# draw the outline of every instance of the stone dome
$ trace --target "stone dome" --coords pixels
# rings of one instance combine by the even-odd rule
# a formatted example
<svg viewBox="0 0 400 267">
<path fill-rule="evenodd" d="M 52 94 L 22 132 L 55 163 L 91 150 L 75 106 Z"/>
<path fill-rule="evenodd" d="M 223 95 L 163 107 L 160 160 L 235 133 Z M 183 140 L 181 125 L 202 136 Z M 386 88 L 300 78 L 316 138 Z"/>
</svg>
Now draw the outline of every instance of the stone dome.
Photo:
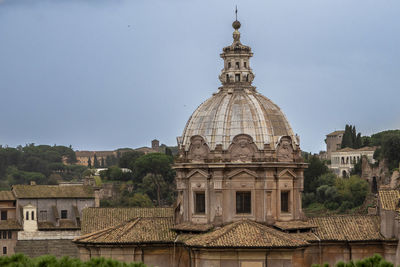
<svg viewBox="0 0 400 267">
<path fill-rule="evenodd" d="M 260 151 L 266 148 L 275 149 L 282 136 L 289 136 L 294 150 L 298 142 L 285 116 L 277 105 L 264 96 L 257 92 L 256 88 L 252 86 L 252 82 L 255 77 L 250 66 L 250 59 L 253 55 L 250 47 L 240 43 L 240 34 L 238 30 L 240 22 L 236 20 L 233 24 L 234 31 L 232 44 L 224 48 L 221 57 L 224 61 L 224 66 L 219 77 L 222 84 L 218 92 L 199 106 L 192 115 L 187 123 L 182 136 L 178 138 L 178 145 L 188 151 L 190 146 L 192 137 L 201 135 L 210 150 L 215 150 L 218 145 L 222 145 L 222 150 L 227 150 L 232 143 L 236 135 L 244 134 L 249 136 Z"/>
<path fill-rule="evenodd" d="M 285 116 L 278 106 L 264 96 L 253 90 L 245 89 L 232 91 L 226 90 L 221 90 L 210 98 L 201 104 L 194 112 L 187 123 L 181 139 L 181 144 L 185 146 L 185 150 L 189 149 L 191 137 L 197 135 L 202 136 L 211 150 L 214 150 L 217 145 L 222 144 L 222 149 L 226 150 L 232 142 L 234 137 L 240 134 L 246 134 L 252 137 L 254 142 L 259 149 L 264 149 L 264 144 L 269 144 L 274 149 L 281 136 L 290 136 L 294 143 L 297 144 L 297 140 Z"/>
</svg>

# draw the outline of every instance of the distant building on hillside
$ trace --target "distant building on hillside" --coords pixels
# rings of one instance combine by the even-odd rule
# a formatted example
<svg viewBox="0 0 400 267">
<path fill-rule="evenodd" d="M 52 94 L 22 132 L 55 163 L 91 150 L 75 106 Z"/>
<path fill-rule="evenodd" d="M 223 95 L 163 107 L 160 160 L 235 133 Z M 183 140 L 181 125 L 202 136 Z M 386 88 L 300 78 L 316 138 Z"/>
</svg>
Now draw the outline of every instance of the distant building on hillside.
<svg viewBox="0 0 400 267">
<path fill-rule="evenodd" d="M 341 130 L 338 130 L 326 135 L 325 144 L 326 142 L 326 159 L 331 159 L 331 153 L 341 149 L 341 145 L 343 137 L 343 135 L 345 131 Z"/>
<path fill-rule="evenodd" d="M 354 167 L 355 164 L 362 160 L 363 155 L 367 158 L 370 163 L 375 163 L 373 155 L 377 147 L 362 147 L 364 148 L 357 149 L 349 148 L 345 148 L 332 152 L 330 157 L 331 161 L 330 169 L 334 171 L 338 176 L 343 177 L 349 177 L 351 171 Z"/>
<path fill-rule="evenodd" d="M 130 151 L 136 151 L 143 152 L 144 154 L 161 152 L 162 150 L 159 140 L 155 139 L 151 141 L 151 147 L 141 147 L 133 149 L 128 148 L 124 149 L 119 149 L 112 151 L 75 151 L 77 162 L 78 165 L 89 166 L 89 161 L 90 159 L 90 164 L 93 168 L 94 165 L 95 155 L 100 167 L 106 167 L 110 164 L 107 164 L 110 159 L 114 159 L 118 158 L 123 154 Z M 101 166 L 101 162 L 104 162 L 104 166 Z"/>
</svg>

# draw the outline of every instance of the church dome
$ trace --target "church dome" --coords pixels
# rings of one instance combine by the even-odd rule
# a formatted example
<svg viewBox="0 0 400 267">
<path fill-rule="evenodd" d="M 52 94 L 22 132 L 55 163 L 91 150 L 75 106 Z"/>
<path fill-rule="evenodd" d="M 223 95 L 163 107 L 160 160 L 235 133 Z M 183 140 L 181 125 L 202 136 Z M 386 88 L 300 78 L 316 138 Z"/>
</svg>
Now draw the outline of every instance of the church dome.
<svg viewBox="0 0 400 267">
<path fill-rule="evenodd" d="M 258 92 L 252 84 L 254 77 L 252 70 L 249 65 L 250 58 L 253 54 L 250 47 L 241 44 L 239 30 L 240 22 L 236 21 L 234 23 L 233 44 L 224 48 L 221 56 L 224 60 L 224 67 L 219 77 L 222 83 L 222 85 L 217 93 L 200 105 L 194 112 L 187 123 L 182 136 L 178 140 L 179 145 L 187 151 L 191 143 L 191 138 L 195 136 L 201 136 L 211 151 L 221 144 L 223 150 L 227 150 L 232 143 L 235 136 L 242 134 L 246 134 L 252 138 L 255 145 L 261 150 L 267 145 L 272 149 L 274 149 L 282 136 L 289 136 L 294 145 L 298 145 L 298 141 L 291 128 L 285 116 L 278 106 L 270 100 Z"/>
</svg>

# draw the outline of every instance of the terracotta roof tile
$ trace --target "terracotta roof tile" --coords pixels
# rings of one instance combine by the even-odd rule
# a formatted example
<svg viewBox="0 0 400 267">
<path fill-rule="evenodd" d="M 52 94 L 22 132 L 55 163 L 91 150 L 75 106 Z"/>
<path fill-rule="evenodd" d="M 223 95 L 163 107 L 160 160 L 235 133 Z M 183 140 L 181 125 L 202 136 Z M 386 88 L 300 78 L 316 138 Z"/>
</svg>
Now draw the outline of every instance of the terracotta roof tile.
<svg viewBox="0 0 400 267">
<path fill-rule="evenodd" d="M 309 229 L 314 228 L 317 226 L 307 221 L 289 221 L 287 222 L 277 222 L 273 225 L 276 227 L 282 230 L 292 230 L 305 229 Z"/>
<path fill-rule="evenodd" d="M 118 225 L 124 222 L 134 218 L 172 218 L 174 214 L 173 213 L 173 208 L 87 208 L 82 211 L 82 234 L 85 234 L 101 230 L 110 227 Z"/>
<path fill-rule="evenodd" d="M 21 230 L 22 228 L 18 221 L 15 219 L 9 219 L 7 220 L 0 220 L 0 230 Z"/>
<path fill-rule="evenodd" d="M 67 230 L 65 229 L 74 230 L 79 230 L 79 228 L 74 221 L 65 219 L 61 219 L 59 222 L 59 226 L 56 226 L 53 222 L 47 221 L 42 221 L 38 222 L 38 229 L 41 230 Z"/>
<path fill-rule="evenodd" d="M 206 232 L 214 227 L 210 224 L 197 224 L 185 223 L 181 223 L 183 224 L 174 225 L 171 229 L 176 231 L 191 232 Z"/>
<path fill-rule="evenodd" d="M 248 220 L 243 220 L 232 223 L 208 233 L 202 234 L 185 241 L 185 245 L 196 247 L 232 247 L 239 248 L 264 247 L 262 248 L 271 247 L 295 247 L 304 246 L 308 244 L 306 241 L 298 239 L 290 234 L 284 233 L 264 225 Z"/>
<path fill-rule="evenodd" d="M 93 189 L 89 186 L 79 185 L 62 185 L 64 186 L 56 185 L 15 185 L 11 188 L 17 198 L 41 198 L 39 199 L 48 198 L 94 198 L 94 193 Z"/>
<path fill-rule="evenodd" d="M 400 209 L 398 205 L 399 204 L 400 196 L 400 191 L 398 190 L 379 190 L 378 194 L 380 206 L 383 209 L 388 210 L 399 211 Z"/>
<path fill-rule="evenodd" d="M 116 226 L 115 226 L 81 236 L 75 239 L 74 241 L 80 243 L 113 244 L 128 244 L 143 243 L 172 243 L 176 237 L 176 233 L 169 229 L 173 226 L 173 217 L 158 217 L 152 218 L 148 217 L 146 218 L 135 218 Z"/>
<path fill-rule="evenodd" d="M 317 228 L 313 231 L 321 240 L 332 241 L 365 241 L 380 240 L 384 239 L 380 232 L 380 220 L 378 216 L 366 215 L 345 215 L 341 216 L 334 216 L 320 217 L 310 218 L 309 221 L 311 223 L 317 225 Z"/>
<path fill-rule="evenodd" d="M 15 198 L 12 192 L 10 191 L 0 191 L 0 201 L 11 201 L 15 200 Z"/>
</svg>

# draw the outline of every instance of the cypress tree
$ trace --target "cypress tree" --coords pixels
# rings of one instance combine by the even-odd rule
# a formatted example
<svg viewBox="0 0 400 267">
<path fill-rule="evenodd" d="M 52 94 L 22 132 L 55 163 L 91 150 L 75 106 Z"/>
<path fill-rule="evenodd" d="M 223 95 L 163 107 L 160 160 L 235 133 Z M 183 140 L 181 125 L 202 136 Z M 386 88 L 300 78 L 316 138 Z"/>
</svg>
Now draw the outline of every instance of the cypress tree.
<svg viewBox="0 0 400 267">
<path fill-rule="evenodd" d="M 91 168 L 92 168 L 91 159 L 89 155 L 88 160 L 88 167 Z"/>
<path fill-rule="evenodd" d="M 94 156 L 94 164 L 93 162 L 94 168 L 99 168 L 99 162 L 98 162 L 96 154 Z"/>
</svg>

